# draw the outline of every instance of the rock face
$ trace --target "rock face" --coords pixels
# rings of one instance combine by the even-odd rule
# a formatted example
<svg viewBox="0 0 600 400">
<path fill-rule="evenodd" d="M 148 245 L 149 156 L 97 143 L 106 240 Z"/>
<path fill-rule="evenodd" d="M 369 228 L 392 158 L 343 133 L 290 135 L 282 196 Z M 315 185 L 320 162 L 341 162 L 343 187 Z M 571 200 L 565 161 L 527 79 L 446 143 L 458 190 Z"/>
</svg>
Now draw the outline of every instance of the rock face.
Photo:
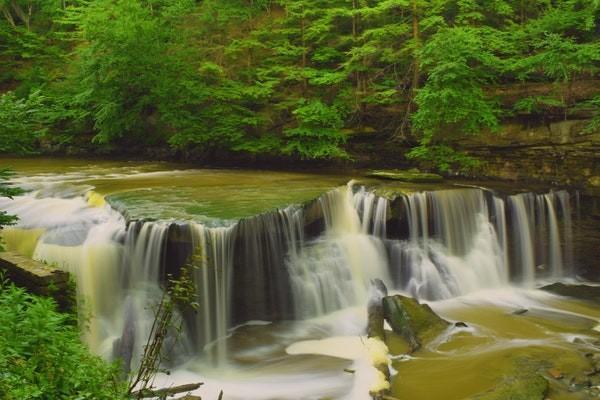
<svg viewBox="0 0 600 400">
<path fill-rule="evenodd" d="M 69 309 L 75 305 L 75 294 L 74 289 L 69 283 L 69 274 L 65 272 L 30 259 L 13 252 L 6 251 L 0 253 L 0 270 L 5 271 L 7 277 L 16 284 L 27 289 L 37 295 L 54 297 L 61 309 L 65 310 Z"/>
<path fill-rule="evenodd" d="M 591 131 L 588 127 L 590 120 L 574 119 L 536 125 L 529 125 L 513 122 L 504 124 L 498 132 L 469 136 L 459 139 L 459 145 L 469 153 L 483 160 L 484 164 L 476 172 L 477 176 L 510 180 L 529 181 L 540 181 L 565 185 L 579 186 L 585 188 L 585 193 L 600 196 L 600 130 Z"/>
<path fill-rule="evenodd" d="M 558 295 L 572 297 L 582 300 L 591 301 L 600 304 L 600 286 L 593 286 L 581 284 L 581 285 L 559 283 L 555 283 L 541 288 L 541 289 Z"/>
<path fill-rule="evenodd" d="M 433 311 L 427 304 L 421 304 L 416 300 L 412 298 L 400 295 L 388 296 L 383 299 L 383 304 L 384 316 L 394 332 L 402 336 L 409 344 L 411 351 L 416 351 L 423 345 L 430 341 L 447 329 L 450 324 L 433 312 Z"/>
<path fill-rule="evenodd" d="M 371 282 L 370 296 L 368 306 L 368 317 L 367 336 L 375 338 L 384 341 L 385 339 L 384 321 L 383 300 L 388 293 L 384 282 L 379 279 L 376 279 Z"/>
</svg>

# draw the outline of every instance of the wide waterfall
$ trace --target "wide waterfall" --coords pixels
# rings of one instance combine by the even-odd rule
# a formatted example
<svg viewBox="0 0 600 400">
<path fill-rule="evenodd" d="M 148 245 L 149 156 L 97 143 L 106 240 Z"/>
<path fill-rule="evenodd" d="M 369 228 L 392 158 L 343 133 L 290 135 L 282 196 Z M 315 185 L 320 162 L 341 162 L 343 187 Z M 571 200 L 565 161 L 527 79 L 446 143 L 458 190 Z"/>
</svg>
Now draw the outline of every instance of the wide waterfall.
<svg viewBox="0 0 600 400">
<path fill-rule="evenodd" d="M 121 357 L 128 366 L 137 364 L 153 318 L 153 308 L 161 296 L 167 276 L 177 274 L 184 263 L 192 263 L 199 307 L 196 313 L 184 312 L 180 315 L 184 328 L 183 338 L 174 347 L 172 363 L 183 363 L 192 356 L 201 357 L 213 367 L 229 363 L 227 338 L 235 327 L 245 324 L 303 320 L 366 304 L 370 281 L 380 278 L 390 287 L 426 300 L 445 299 L 488 288 L 516 285 L 531 287 L 540 279 L 557 279 L 569 275 L 572 267 L 572 229 L 570 195 L 563 190 L 540 194 L 527 193 L 503 196 L 481 188 L 465 188 L 411 193 L 388 199 L 351 182 L 346 186 L 327 192 L 314 201 L 231 222 L 206 224 L 190 221 L 170 221 L 128 220 L 108 205 L 90 201 L 90 194 L 71 193 L 64 197 L 38 189 L 12 200 L 0 199 L 0 209 L 19 215 L 20 221 L 3 234 L 8 246 L 73 273 L 76 279 L 82 317 L 90 325 L 83 331 L 87 343 L 98 353 L 107 358 Z"/>
</svg>

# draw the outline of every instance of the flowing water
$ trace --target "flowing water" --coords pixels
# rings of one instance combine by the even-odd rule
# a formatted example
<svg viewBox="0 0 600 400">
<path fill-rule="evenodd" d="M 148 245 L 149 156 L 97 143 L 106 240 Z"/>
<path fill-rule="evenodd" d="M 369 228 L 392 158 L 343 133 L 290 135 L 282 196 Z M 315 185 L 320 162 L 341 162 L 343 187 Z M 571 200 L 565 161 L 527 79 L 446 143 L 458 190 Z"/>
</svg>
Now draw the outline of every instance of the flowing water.
<svg viewBox="0 0 600 400">
<path fill-rule="evenodd" d="M 207 382 L 198 393 L 208 398 L 223 389 L 229 399 L 275 399 L 368 398 L 372 370 L 364 365 L 363 336 L 370 282 L 378 277 L 390 288 L 429 302 L 444 318 L 469 322 L 468 330 L 452 330 L 415 357 L 393 361 L 398 374 L 393 383 L 393 392 L 404 399 L 461 399 L 490 388 L 518 359 L 537 352 L 550 359 L 558 355 L 572 361 L 570 368 L 584 368 L 578 352 L 593 347 L 599 309 L 534 290 L 540 283 L 572 277 L 572 244 L 571 195 L 565 191 L 503 195 L 481 188 L 415 188 L 391 200 L 342 175 L 253 171 L 187 169 L 167 164 L 32 160 L 3 160 L 20 172 L 14 181 L 29 192 L 12 200 L 0 199 L 0 209 L 20 216 L 18 224 L 2 232 L 9 248 L 74 273 L 82 313 L 90 319 L 82 334 L 90 348 L 107 359 L 122 358 L 132 369 L 137 365 L 153 319 L 153 311 L 169 275 L 176 275 L 184 263 L 191 260 L 199 310 L 178 315 L 184 327 L 180 339 L 169 342 L 171 375 L 159 377 L 159 384 Z M 522 307 L 538 311 L 519 319 L 510 312 Z M 498 362 L 497 372 L 481 373 L 483 366 Z M 433 375 L 439 382 L 434 388 L 427 383 Z M 572 345 L 575 336 L 585 344 Z"/>
</svg>

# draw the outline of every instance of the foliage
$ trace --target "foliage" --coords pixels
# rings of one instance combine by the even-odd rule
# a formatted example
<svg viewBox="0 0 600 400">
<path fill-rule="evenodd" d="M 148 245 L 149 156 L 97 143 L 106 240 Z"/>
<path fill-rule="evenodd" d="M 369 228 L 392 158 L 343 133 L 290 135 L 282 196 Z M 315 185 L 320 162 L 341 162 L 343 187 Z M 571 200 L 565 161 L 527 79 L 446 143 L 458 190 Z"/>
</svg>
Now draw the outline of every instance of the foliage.
<svg viewBox="0 0 600 400">
<path fill-rule="evenodd" d="M 185 153 L 240 152 L 287 156 L 291 159 L 347 158 L 345 131 L 375 130 L 392 141 L 401 138 L 419 146 L 410 154 L 419 159 L 439 159 L 450 153 L 432 147 L 451 148 L 457 136 L 495 128 L 503 116 L 517 114 L 522 117 L 552 108 L 577 108 L 569 89 L 574 81 L 596 77 L 600 67 L 600 43 L 597 25 L 600 12 L 598 1 L 500 0 L 205 0 L 201 2 L 190 0 L 5 0 L 0 3 L 0 91 L 7 92 L 0 101 L 0 153 L 36 151 L 43 145 L 84 144 L 92 149 L 136 152 L 163 146 Z M 523 82 L 560 83 L 552 94 L 526 95 L 504 109 L 491 95 L 490 85 L 511 85 Z M 432 158 L 425 153 L 441 155 Z"/>
<path fill-rule="evenodd" d="M 14 93 L 10 92 L 0 95 L 0 153 L 14 153 L 18 154 L 29 153 L 34 152 L 37 139 L 45 133 L 44 120 L 45 122 L 45 109 L 43 103 L 44 98 L 38 90 L 24 99 L 17 98 Z"/>
<path fill-rule="evenodd" d="M 21 189 L 20 189 L 9 184 L 9 180 L 13 174 L 11 170 L 5 169 L 0 169 L 0 197 L 6 197 L 11 198 L 22 193 Z M 0 230 L 5 226 L 14 224 L 17 220 L 16 216 L 7 214 L 5 211 L 0 211 Z M 4 249 L 0 239 L 0 252 Z"/>
<path fill-rule="evenodd" d="M 446 145 L 432 145 L 422 144 L 413 148 L 406 156 L 410 159 L 415 159 L 423 163 L 429 168 L 437 168 L 441 171 L 445 172 L 456 171 L 463 171 L 470 172 L 481 166 L 481 162 L 475 158 L 454 149 Z"/>
<path fill-rule="evenodd" d="M 125 398 L 125 389 L 116 379 L 118 372 L 118 365 L 106 365 L 101 359 L 91 354 L 80 341 L 78 329 L 73 316 L 57 312 L 55 303 L 51 299 L 34 296 L 6 282 L 1 282 L 0 291 L 0 397 L 7 400 L 44 399 L 116 399 Z"/>
<path fill-rule="evenodd" d="M 346 138 L 340 130 L 343 125 L 341 112 L 333 106 L 329 106 L 318 100 L 311 101 L 300 101 L 293 114 L 296 118 L 296 127 L 284 131 L 286 142 L 283 152 L 289 154 L 298 154 L 304 158 L 340 158 L 347 157 L 346 153 L 340 149 L 340 144 L 345 142 Z"/>
<path fill-rule="evenodd" d="M 475 29 L 458 27 L 441 29 L 421 50 L 421 65 L 428 75 L 427 83 L 418 93 L 416 100 L 418 110 L 413 117 L 415 126 L 424 132 L 424 136 L 430 141 L 450 132 L 476 133 L 483 128 L 495 128 L 498 123 L 499 110 L 492 100 L 487 98 L 482 87 L 493 79 L 494 66 L 498 64 L 497 58 L 490 53 L 481 37 Z"/>
<path fill-rule="evenodd" d="M 167 290 L 163 294 L 155 312 L 154 320 L 147 340 L 138 370 L 131 377 L 129 384 L 128 395 L 139 400 L 146 397 L 152 393 L 152 384 L 156 373 L 160 372 L 161 362 L 165 355 L 164 343 L 170 331 L 174 330 L 178 331 L 181 327 L 174 320 L 176 310 L 197 309 L 198 305 L 195 301 L 196 297 L 196 289 L 192 277 L 193 266 L 188 263 L 182 267 L 180 274 L 177 278 L 169 277 Z"/>
<path fill-rule="evenodd" d="M 600 96 L 597 96 L 588 102 L 584 103 L 585 106 L 590 107 L 596 110 L 596 114 L 594 116 L 591 120 L 586 128 L 586 132 L 590 133 L 600 129 Z"/>
</svg>

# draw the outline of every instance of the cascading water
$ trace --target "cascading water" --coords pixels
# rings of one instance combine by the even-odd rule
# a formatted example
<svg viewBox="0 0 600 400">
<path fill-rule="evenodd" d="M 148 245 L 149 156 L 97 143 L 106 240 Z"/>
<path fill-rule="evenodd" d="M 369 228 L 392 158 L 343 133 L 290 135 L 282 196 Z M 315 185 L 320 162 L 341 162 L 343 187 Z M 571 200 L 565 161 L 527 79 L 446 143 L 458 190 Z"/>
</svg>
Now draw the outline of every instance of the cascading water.
<svg viewBox="0 0 600 400">
<path fill-rule="evenodd" d="M 325 194 L 319 200 L 325 222 L 325 231 L 320 237 L 302 246 L 299 251 L 290 255 L 287 265 L 291 275 L 296 318 L 312 317 L 329 313 L 347 307 L 366 303 L 370 280 L 377 278 L 389 281 L 387 277 L 385 248 L 380 238 L 365 234 L 370 230 L 385 234 L 382 206 L 377 201 L 377 208 L 373 214 L 371 206 L 376 202 L 374 195 L 361 192 L 353 197 L 351 184 L 348 188 L 338 189 Z M 362 223 L 355 205 L 357 204 L 364 208 Z"/>
<path fill-rule="evenodd" d="M 501 243 L 490 220 L 487 202 L 483 191 L 478 189 L 463 189 L 411 194 L 403 200 L 407 216 L 409 234 L 407 239 L 391 242 L 391 268 L 396 277 L 395 282 L 397 287 L 402 288 L 418 298 L 435 299 L 452 297 L 486 287 L 499 286 L 506 283 L 506 275 Z"/>
<path fill-rule="evenodd" d="M 504 198 L 481 189 L 461 189 L 413 193 L 390 201 L 354 184 L 324 193 L 311 208 L 293 206 L 220 226 L 208 226 L 195 222 L 127 221 L 107 205 L 92 207 L 83 195 L 70 193 L 68 198 L 49 197 L 48 191 L 34 191 L 13 200 L 0 200 L 0 208 L 21 217 L 18 225 L 6 231 L 4 235 L 9 247 L 16 248 L 29 235 L 33 258 L 53 263 L 73 273 L 76 278 L 79 296 L 91 318 L 89 328 L 84 335 L 91 348 L 108 358 L 119 356 L 134 365 L 138 362 L 153 316 L 153 307 L 161 297 L 167 274 L 176 275 L 183 263 L 191 260 L 200 308 L 195 314 L 184 313 L 184 339 L 175 359 L 201 355 L 210 360 L 210 365 L 224 365 L 229 360 L 227 339 L 232 327 L 251 321 L 300 320 L 319 316 L 349 307 L 366 305 L 370 280 L 378 278 L 394 288 L 424 299 L 444 299 L 487 288 L 516 283 L 532 285 L 537 277 L 561 277 L 571 269 L 572 227 L 569 194 L 563 191 L 538 195 L 520 194 Z"/>
</svg>

